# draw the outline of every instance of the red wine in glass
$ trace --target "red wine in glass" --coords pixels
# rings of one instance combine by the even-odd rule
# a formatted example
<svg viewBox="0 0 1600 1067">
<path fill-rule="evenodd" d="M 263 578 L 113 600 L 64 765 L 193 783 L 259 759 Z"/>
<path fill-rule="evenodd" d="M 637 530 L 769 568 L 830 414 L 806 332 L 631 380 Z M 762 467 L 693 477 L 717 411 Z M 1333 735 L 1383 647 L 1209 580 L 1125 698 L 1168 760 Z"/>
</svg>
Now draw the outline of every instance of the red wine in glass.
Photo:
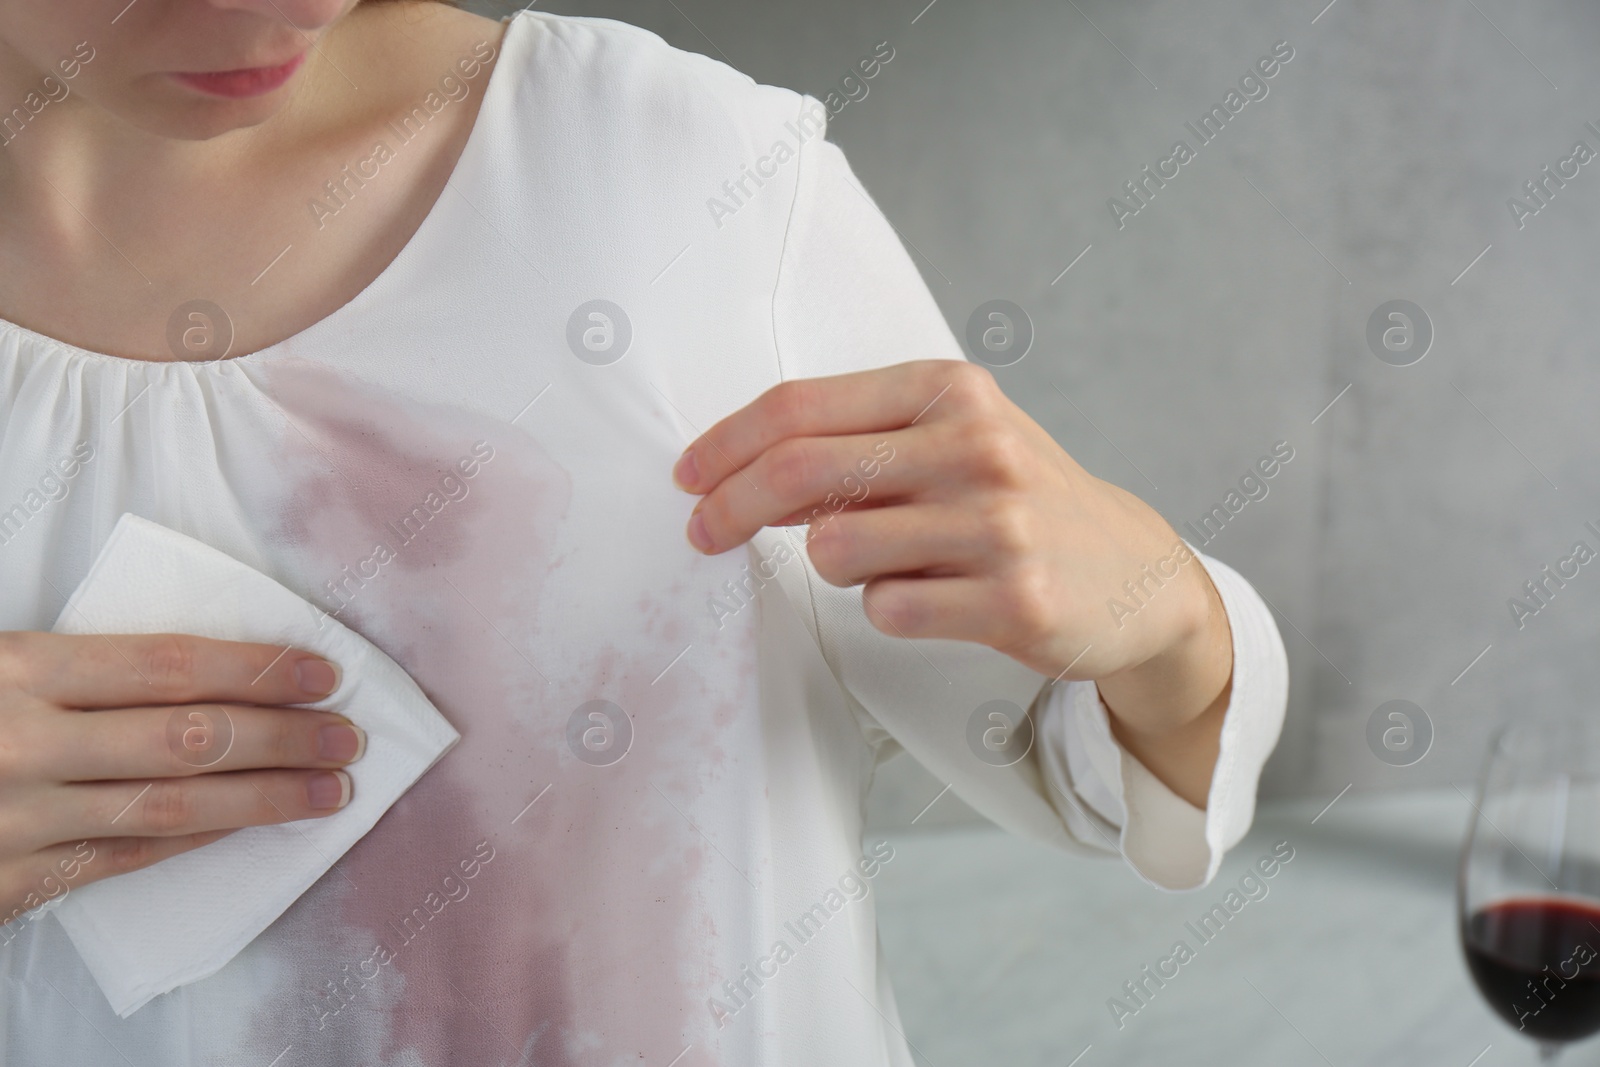
<svg viewBox="0 0 1600 1067">
<path fill-rule="evenodd" d="M 1557 1042 L 1577 1041 L 1600 1031 L 1600 904 L 1547 897 L 1504 900 L 1468 915 L 1461 936 L 1469 970 L 1485 1000 L 1506 1021 L 1533 1039 Z"/>
<path fill-rule="evenodd" d="M 1458 929 L 1468 970 L 1490 1008 L 1515 1030 L 1537 1043 L 1544 1063 L 1552 1063 L 1567 1044 L 1600 1033 L 1600 719 L 1580 718 L 1553 720 L 1526 719 L 1497 731 L 1486 761 L 1461 858 L 1457 894 Z"/>
</svg>

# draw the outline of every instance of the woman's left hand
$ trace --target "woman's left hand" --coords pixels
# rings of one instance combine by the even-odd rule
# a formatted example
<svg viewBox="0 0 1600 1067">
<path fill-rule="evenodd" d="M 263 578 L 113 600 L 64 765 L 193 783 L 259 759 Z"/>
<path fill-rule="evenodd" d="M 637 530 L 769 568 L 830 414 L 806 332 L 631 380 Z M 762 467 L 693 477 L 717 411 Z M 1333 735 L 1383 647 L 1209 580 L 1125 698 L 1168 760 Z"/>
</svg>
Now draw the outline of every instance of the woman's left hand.
<svg viewBox="0 0 1600 1067">
<path fill-rule="evenodd" d="M 714 555 L 743 544 L 764 526 L 806 524 L 809 556 L 820 577 L 841 588 L 862 583 L 870 623 L 889 636 L 961 639 L 985 644 L 1054 679 L 1096 679 L 1122 741 L 1181 794 L 1202 807 L 1232 672 L 1231 643 L 1225 611 L 1207 574 L 1172 527 L 1139 498 L 1088 473 L 999 389 L 992 374 L 979 364 L 940 359 L 914 361 L 867 371 L 783 382 L 716 424 L 688 447 L 672 473 L 682 489 L 702 495 L 688 523 L 688 537 L 697 549 Z"/>
</svg>

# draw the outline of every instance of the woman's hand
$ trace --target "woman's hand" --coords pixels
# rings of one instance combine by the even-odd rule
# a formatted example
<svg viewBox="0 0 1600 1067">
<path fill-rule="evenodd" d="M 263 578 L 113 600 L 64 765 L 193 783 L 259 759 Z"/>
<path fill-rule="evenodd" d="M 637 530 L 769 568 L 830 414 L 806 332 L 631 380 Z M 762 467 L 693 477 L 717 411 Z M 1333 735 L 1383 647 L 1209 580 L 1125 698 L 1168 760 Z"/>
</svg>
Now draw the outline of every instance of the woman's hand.
<svg viewBox="0 0 1600 1067">
<path fill-rule="evenodd" d="M 342 715 L 282 705 L 315 701 L 338 687 L 337 669 L 316 656 L 271 645 L 221 641 L 175 634 L 83 636 L 30 632 L 0 632 L 0 944 L 6 939 L 5 923 L 78 885 L 140 868 L 218 839 L 238 828 L 328 815 L 349 801 L 350 776 L 337 769 L 360 757 L 366 736 Z"/>
<path fill-rule="evenodd" d="M 1221 600 L 1203 569 L 1168 523 L 1138 497 L 1090 475 L 998 389 L 992 374 L 980 365 L 952 360 L 923 360 L 839 376 L 785 381 L 712 427 L 688 447 L 673 473 L 681 488 L 704 495 L 691 516 L 687 536 L 703 552 L 718 553 L 742 544 L 763 526 L 806 523 L 809 557 L 822 578 L 839 587 L 861 584 L 869 620 L 886 635 L 968 640 L 988 645 L 1053 678 L 1096 679 L 1123 745 L 1191 803 L 1204 807 L 1231 678 L 1231 638 Z"/>
</svg>

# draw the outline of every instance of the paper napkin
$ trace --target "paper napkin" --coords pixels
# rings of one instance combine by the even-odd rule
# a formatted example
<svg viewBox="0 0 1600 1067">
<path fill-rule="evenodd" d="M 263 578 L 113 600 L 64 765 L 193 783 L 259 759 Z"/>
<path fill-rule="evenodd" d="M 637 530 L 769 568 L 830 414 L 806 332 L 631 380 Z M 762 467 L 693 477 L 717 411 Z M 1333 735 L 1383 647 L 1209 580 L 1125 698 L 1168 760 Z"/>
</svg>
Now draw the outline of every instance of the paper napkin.
<svg viewBox="0 0 1600 1067">
<path fill-rule="evenodd" d="M 273 579 L 210 546 L 134 514 L 124 513 L 52 629 L 58 633 L 190 633 L 213 638 L 268 643 L 313 651 L 339 664 L 343 674 L 337 691 L 309 706 L 342 714 L 366 731 L 369 743 L 362 758 L 347 767 L 354 791 L 347 807 L 329 816 L 244 829 L 141 870 L 72 888 L 53 911 L 117 1014 L 126 1018 L 157 995 L 217 973 L 326 872 L 460 737 L 405 671 L 376 647 Z"/>
</svg>

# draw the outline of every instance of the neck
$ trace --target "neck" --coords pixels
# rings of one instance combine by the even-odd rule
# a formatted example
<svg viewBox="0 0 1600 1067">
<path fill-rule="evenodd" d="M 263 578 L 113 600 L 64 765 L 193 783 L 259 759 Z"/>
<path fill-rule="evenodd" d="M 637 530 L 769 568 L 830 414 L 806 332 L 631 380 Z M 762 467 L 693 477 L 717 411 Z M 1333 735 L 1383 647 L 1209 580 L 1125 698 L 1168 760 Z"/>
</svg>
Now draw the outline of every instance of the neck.
<svg viewBox="0 0 1600 1067">
<path fill-rule="evenodd" d="M 104 243 L 99 231 L 114 230 L 117 217 L 148 213 L 155 204 L 181 204 L 192 195 L 238 183 L 240 174 L 271 174 L 297 146 L 315 142 L 351 119 L 360 98 L 347 77 L 354 70 L 358 84 L 364 75 L 362 39 L 384 22 L 358 9 L 333 24 L 317 41 L 289 88 L 286 102 L 261 123 L 229 129 L 188 131 L 199 136 L 172 136 L 150 131 L 100 106 L 75 89 L 76 82 L 57 69 L 37 69 L 0 42 L 0 101 L 16 102 L 12 111 L 0 112 L 0 232 L 48 232 L 50 239 L 69 245 Z M 114 40 L 85 53 L 99 58 L 116 45 Z M 93 73 L 93 59 L 79 65 L 78 79 Z M 209 103 L 196 100 L 196 114 Z"/>
</svg>

